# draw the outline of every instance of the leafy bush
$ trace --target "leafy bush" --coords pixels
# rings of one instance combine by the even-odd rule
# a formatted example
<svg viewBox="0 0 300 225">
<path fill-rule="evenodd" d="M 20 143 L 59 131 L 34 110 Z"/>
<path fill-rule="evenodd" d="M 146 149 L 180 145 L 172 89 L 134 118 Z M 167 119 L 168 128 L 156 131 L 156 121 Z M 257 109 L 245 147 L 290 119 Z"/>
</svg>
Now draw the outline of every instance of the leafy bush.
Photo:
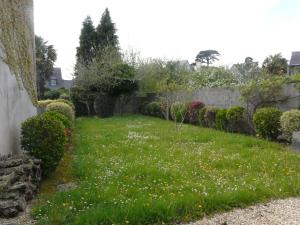
<svg viewBox="0 0 300 225">
<path fill-rule="evenodd" d="M 254 115 L 253 118 L 253 123 L 254 123 L 257 134 L 267 139 L 274 140 L 277 138 L 280 133 L 280 121 L 281 111 L 276 108 L 272 107 L 265 107 L 267 108 L 262 108 L 257 110 Z"/>
<path fill-rule="evenodd" d="M 199 121 L 199 110 L 205 106 L 205 104 L 200 101 L 192 101 L 188 106 L 188 116 L 189 122 L 193 124 L 197 124 Z"/>
<path fill-rule="evenodd" d="M 294 109 L 294 110 L 287 111 L 283 113 L 280 119 L 280 122 L 283 134 L 287 139 L 289 141 L 291 141 L 293 132 L 298 131 L 300 131 L 300 110 L 298 110 Z"/>
<path fill-rule="evenodd" d="M 65 116 L 67 118 L 72 122 L 74 119 L 74 110 L 67 104 L 63 102 L 54 102 L 49 104 L 48 104 L 46 108 L 46 111 L 53 111 L 58 112 Z"/>
<path fill-rule="evenodd" d="M 232 132 L 237 132 L 242 133 L 244 132 L 245 124 L 244 114 L 245 110 L 243 107 L 239 106 L 235 106 L 227 110 L 226 118 L 228 122 L 229 130 Z"/>
<path fill-rule="evenodd" d="M 205 115 L 206 113 L 207 107 L 203 107 L 203 108 L 199 110 L 199 117 L 198 115 L 199 120 L 199 124 L 204 127 L 207 127 L 208 126 L 205 119 Z"/>
<path fill-rule="evenodd" d="M 51 91 L 46 91 L 44 95 L 44 99 L 52 99 L 50 100 L 58 99 L 60 96 L 60 92 L 57 90 L 49 90 Z"/>
<path fill-rule="evenodd" d="M 187 104 L 186 104 L 182 102 L 176 102 L 172 104 L 171 109 L 171 116 L 174 121 L 179 122 L 183 122 L 186 118 L 187 112 L 188 108 L 187 110 Z"/>
<path fill-rule="evenodd" d="M 215 107 L 211 106 L 207 106 L 206 109 L 204 116 L 205 123 L 208 127 L 215 128 L 216 116 L 217 113 L 219 109 Z"/>
<path fill-rule="evenodd" d="M 60 121 L 64 126 L 65 128 L 72 129 L 73 127 L 73 125 L 71 121 L 64 115 L 58 112 L 54 111 L 46 111 L 43 115 L 44 117 L 48 117 L 52 119 Z"/>
<path fill-rule="evenodd" d="M 115 102 L 116 104 L 116 99 L 117 98 L 106 95 L 99 95 L 95 98 L 94 105 L 94 109 L 97 115 L 103 118 L 109 117 L 113 116 L 114 112 Z"/>
<path fill-rule="evenodd" d="M 47 176 L 54 171 L 63 155 L 64 149 L 65 140 L 64 127 L 62 123 L 56 119 L 54 119 L 49 116 L 40 115 L 28 119 L 22 124 L 21 139 L 21 147 L 31 155 L 37 158 L 42 160 L 42 172 L 43 176 Z"/>
<path fill-rule="evenodd" d="M 42 101 L 38 101 L 38 106 L 41 108 L 45 109 L 47 106 L 49 104 L 54 102 L 54 100 L 40 100 Z"/>
<path fill-rule="evenodd" d="M 219 131 L 220 130 L 226 131 L 228 128 L 228 121 L 226 116 L 227 114 L 227 109 L 222 109 L 218 110 L 218 111 L 216 115 L 216 127 Z"/>
<path fill-rule="evenodd" d="M 145 107 L 145 113 L 148 115 L 158 117 L 162 117 L 160 102 L 154 101 L 155 102 L 148 103 Z"/>
<path fill-rule="evenodd" d="M 70 101 L 66 99 L 58 99 L 53 102 L 62 102 L 68 104 L 75 112 L 75 107 L 73 103 Z"/>
</svg>

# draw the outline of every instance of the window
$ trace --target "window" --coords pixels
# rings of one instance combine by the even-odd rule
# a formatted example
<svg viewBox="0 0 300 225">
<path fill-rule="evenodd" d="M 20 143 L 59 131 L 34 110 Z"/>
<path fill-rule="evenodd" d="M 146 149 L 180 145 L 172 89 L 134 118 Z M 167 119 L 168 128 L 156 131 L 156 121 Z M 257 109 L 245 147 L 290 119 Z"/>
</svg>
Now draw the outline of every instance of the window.
<svg viewBox="0 0 300 225">
<path fill-rule="evenodd" d="M 57 84 L 57 80 L 55 79 L 51 79 L 51 81 L 50 85 L 52 86 L 56 86 Z"/>
</svg>

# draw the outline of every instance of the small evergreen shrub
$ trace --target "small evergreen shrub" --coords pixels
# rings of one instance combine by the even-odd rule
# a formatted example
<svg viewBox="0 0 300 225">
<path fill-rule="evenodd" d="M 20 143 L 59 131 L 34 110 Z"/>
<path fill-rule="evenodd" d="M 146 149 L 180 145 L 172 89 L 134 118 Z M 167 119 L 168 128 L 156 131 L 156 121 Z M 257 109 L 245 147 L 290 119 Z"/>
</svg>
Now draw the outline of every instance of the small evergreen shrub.
<svg viewBox="0 0 300 225">
<path fill-rule="evenodd" d="M 73 127 L 73 125 L 71 121 L 64 115 L 58 112 L 54 111 L 46 111 L 43 115 L 44 117 L 48 117 L 52 119 L 60 121 L 64 126 L 64 127 L 68 129 L 72 129 Z"/>
<path fill-rule="evenodd" d="M 291 110 L 284 112 L 280 118 L 280 122 L 283 135 L 287 138 L 288 141 L 291 141 L 293 132 L 300 131 L 300 110 L 292 109 L 294 110 Z"/>
<path fill-rule="evenodd" d="M 186 118 L 188 109 L 187 104 L 186 104 L 182 102 L 176 102 L 172 104 L 171 109 L 171 116 L 174 121 L 179 122 L 183 122 Z"/>
<path fill-rule="evenodd" d="M 188 106 L 188 119 L 191 124 L 197 124 L 199 121 L 199 110 L 203 108 L 206 105 L 200 101 L 192 101 Z"/>
<path fill-rule="evenodd" d="M 73 122 L 75 116 L 74 114 L 74 110 L 67 104 L 63 102 L 55 102 L 48 104 L 46 108 L 46 111 L 54 111 L 60 113 L 65 116 L 65 117 L 69 119 L 69 121 Z"/>
<path fill-rule="evenodd" d="M 68 104 L 73 110 L 74 111 L 75 111 L 75 107 L 73 103 L 69 100 L 65 99 L 58 99 L 53 102 L 62 102 Z"/>
<path fill-rule="evenodd" d="M 274 140 L 277 138 L 280 133 L 280 118 L 282 114 L 281 111 L 276 108 L 272 107 L 268 107 L 264 108 L 261 108 L 256 111 L 253 117 L 253 123 L 254 123 L 257 134 L 265 139 Z"/>
<path fill-rule="evenodd" d="M 52 99 L 50 100 L 58 99 L 60 96 L 60 92 L 57 90 L 48 90 L 50 91 L 46 91 L 44 95 L 44 99 Z"/>
<path fill-rule="evenodd" d="M 206 127 L 208 126 L 205 119 L 205 116 L 207 108 L 206 106 L 200 109 L 198 115 L 199 113 L 198 119 L 199 117 L 199 122 L 200 126 Z"/>
<path fill-rule="evenodd" d="M 217 113 L 219 109 L 215 107 L 211 106 L 207 106 L 206 109 L 204 116 L 205 123 L 208 127 L 213 128 L 215 128 L 216 116 Z"/>
<path fill-rule="evenodd" d="M 145 111 L 146 115 L 148 115 L 156 117 L 162 117 L 161 108 L 160 102 L 154 101 L 155 102 L 148 103 L 145 107 Z"/>
<path fill-rule="evenodd" d="M 239 106 L 235 106 L 227 110 L 226 118 L 228 122 L 229 130 L 232 132 L 236 132 L 241 133 L 245 132 L 245 121 L 244 116 L 245 110 L 243 107 Z"/>
<path fill-rule="evenodd" d="M 216 128 L 219 130 L 226 131 L 228 128 L 228 121 L 226 116 L 227 114 L 227 109 L 222 109 L 218 110 L 218 111 L 216 115 Z"/>
<path fill-rule="evenodd" d="M 96 113 L 99 117 L 105 118 L 110 117 L 114 115 L 114 111 L 116 100 L 116 99 L 117 98 L 106 95 L 101 95 L 97 96 L 94 102 L 94 109 Z"/>
<path fill-rule="evenodd" d="M 44 116 L 44 114 L 27 119 L 22 125 L 21 132 L 21 145 L 23 150 L 27 152 L 31 155 L 37 158 L 42 160 L 42 172 L 43 176 L 47 176 L 53 172 L 54 172 L 57 166 L 63 155 L 64 150 L 65 138 L 64 127 L 62 123 L 56 119 L 54 119 L 49 116 Z"/>
<path fill-rule="evenodd" d="M 54 102 L 54 100 L 40 100 L 42 101 L 38 101 L 38 106 L 43 109 L 46 109 L 47 105 Z"/>
</svg>

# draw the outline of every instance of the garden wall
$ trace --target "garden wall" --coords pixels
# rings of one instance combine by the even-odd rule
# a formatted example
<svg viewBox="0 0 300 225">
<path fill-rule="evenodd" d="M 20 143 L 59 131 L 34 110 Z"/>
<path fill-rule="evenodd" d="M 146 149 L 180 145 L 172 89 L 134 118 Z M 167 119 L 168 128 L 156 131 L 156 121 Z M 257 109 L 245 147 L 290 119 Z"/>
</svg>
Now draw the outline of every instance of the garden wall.
<svg viewBox="0 0 300 225">
<path fill-rule="evenodd" d="M 241 95 L 238 89 L 210 88 L 203 88 L 197 91 L 189 92 L 182 92 L 177 93 L 174 97 L 179 101 L 186 101 L 186 102 L 194 100 L 198 100 L 203 102 L 207 105 L 215 106 L 221 108 L 228 108 L 239 105 L 243 106 L 244 102 L 241 99 Z M 284 96 L 289 96 L 289 99 L 276 105 L 283 111 L 291 109 L 295 109 L 299 108 L 299 102 L 300 104 L 299 96 L 300 94 L 296 87 L 292 84 L 289 84 L 284 87 L 282 91 Z"/>
<path fill-rule="evenodd" d="M 37 112 L 36 107 L 34 107 L 30 98 L 24 88 L 20 87 L 15 77 L 4 62 L 0 60 L 0 155 L 14 154 L 19 152 L 20 148 L 20 129 L 21 123 L 29 117 L 34 116 Z M 29 27 L 33 32 L 33 5 L 31 0 L 30 3 L 26 9 L 24 9 L 28 18 L 28 21 L 30 21 Z M 32 31 L 32 41 L 34 41 L 34 35 Z M 3 54 L 0 50 L 0 57 Z M 34 52 L 34 49 L 31 50 Z"/>
</svg>

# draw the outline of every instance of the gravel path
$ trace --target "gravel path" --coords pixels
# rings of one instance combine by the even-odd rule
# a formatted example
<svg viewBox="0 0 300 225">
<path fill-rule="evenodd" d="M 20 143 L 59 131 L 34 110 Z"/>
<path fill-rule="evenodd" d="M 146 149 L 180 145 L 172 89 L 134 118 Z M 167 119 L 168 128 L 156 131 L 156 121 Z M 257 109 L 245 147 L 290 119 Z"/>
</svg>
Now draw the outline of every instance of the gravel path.
<svg viewBox="0 0 300 225">
<path fill-rule="evenodd" d="M 9 219 L 4 219 L 0 218 L 0 225 L 16 224 L 21 225 L 34 225 L 35 223 L 35 221 L 31 218 L 30 213 L 30 205 L 27 205 L 25 212 L 19 214 L 19 216 L 15 218 Z"/>
<path fill-rule="evenodd" d="M 199 221 L 187 224 L 188 225 L 300 225 L 300 198 L 290 198 L 288 199 L 271 201 L 271 202 L 264 204 L 255 205 L 245 209 L 236 209 L 232 211 L 225 213 L 216 215 L 212 217 L 207 217 Z"/>
</svg>

